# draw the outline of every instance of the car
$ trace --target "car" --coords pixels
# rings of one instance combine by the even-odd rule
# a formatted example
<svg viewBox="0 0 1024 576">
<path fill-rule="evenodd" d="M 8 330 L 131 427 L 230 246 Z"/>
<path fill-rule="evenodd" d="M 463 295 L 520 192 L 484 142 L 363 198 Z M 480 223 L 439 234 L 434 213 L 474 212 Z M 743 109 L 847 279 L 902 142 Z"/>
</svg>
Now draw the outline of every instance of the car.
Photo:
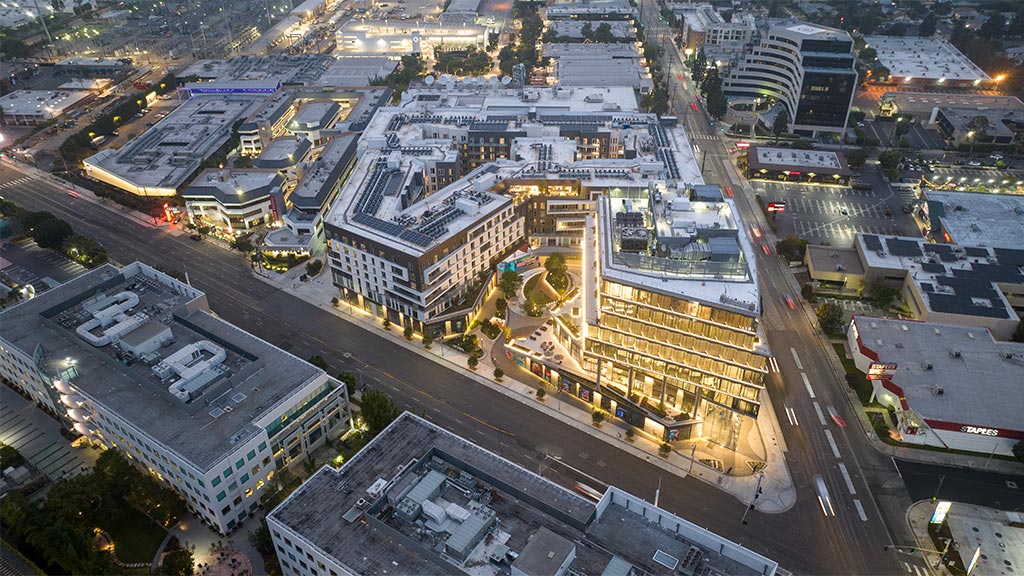
<svg viewBox="0 0 1024 576">
<path fill-rule="evenodd" d="M 767 255 L 771 255 L 771 250 L 769 246 L 766 244 L 761 244 L 761 248 L 763 252 Z"/>
<path fill-rule="evenodd" d="M 68 195 L 74 198 L 80 198 L 80 194 L 76 192 L 76 191 L 72 189 L 68 189 L 67 192 Z"/>
<path fill-rule="evenodd" d="M 990 155 L 990 158 L 994 160 L 1002 160 L 1003 158 L 1004 157 L 1000 154 L 996 153 Z"/>
<path fill-rule="evenodd" d="M 857 122 L 857 126 L 862 128 L 865 127 L 865 123 L 863 122 Z"/>
<path fill-rule="evenodd" d="M 734 194 L 733 190 L 730 186 L 726 186 L 725 189 L 727 196 L 731 198 L 732 196 L 733 198 Z"/>
<path fill-rule="evenodd" d="M 697 111 L 698 109 L 698 107 L 696 103 L 691 103 L 691 106 L 692 110 Z"/>
<path fill-rule="evenodd" d="M 845 420 L 841 417 L 833 406 L 829 406 L 828 409 L 829 414 L 833 421 L 841 428 L 846 426 Z"/>
<path fill-rule="evenodd" d="M 795 310 L 795 303 L 791 296 L 787 295 L 786 295 L 785 299 L 788 307 L 792 310 Z"/>
<path fill-rule="evenodd" d="M 973 160 L 968 162 L 968 165 L 974 167 L 979 167 L 982 165 L 981 162 L 980 162 L 976 160 Z"/>
<path fill-rule="evenodd" d="M 189 238 L 194 241 L 201 241 L 203 237 L 199 234 L 190 234 Z"/>
<path fill-rule="evenodd" d="M 844 216 L 848 216 L 849 214 L 849 212 L 847 208 L 841 208 L 840 210 L 840 214 Z"/>
<path fill-rule="evenodd" d="M 683 80 L 683 76 L 682 73 L 678 73 L 677 76 L 678 80 Z"/>
</svg>

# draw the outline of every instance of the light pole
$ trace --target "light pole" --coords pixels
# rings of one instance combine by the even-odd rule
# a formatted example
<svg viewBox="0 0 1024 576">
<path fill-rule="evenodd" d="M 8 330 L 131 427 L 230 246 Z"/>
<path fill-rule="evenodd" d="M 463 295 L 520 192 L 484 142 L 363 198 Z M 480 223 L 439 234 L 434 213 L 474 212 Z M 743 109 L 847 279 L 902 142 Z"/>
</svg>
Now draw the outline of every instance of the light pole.
<svg viewBox="0 0 1024 576">
<path fill-rule="evenodd" d="M 754 509 L 754 504 L 759 496 L 761 491 L 761 483 L 763 479 L 764 473 L 762 470 L 758 474 L 757 484 L 752 498 L 749 505 L 745 508 L 744 513 L 741 519 L 741 523 L 744 525 L 748 525 L 745 519 L 750 510 Z"/>
<path fill-rule="evenodd" d="M 688 475 L 692 475 L 692 472 L 694 464 L 695 456 L 696 444 L 693 444 L 691 451 L 691 459 L 689 468 L 688 473 Z"/>
</svg>

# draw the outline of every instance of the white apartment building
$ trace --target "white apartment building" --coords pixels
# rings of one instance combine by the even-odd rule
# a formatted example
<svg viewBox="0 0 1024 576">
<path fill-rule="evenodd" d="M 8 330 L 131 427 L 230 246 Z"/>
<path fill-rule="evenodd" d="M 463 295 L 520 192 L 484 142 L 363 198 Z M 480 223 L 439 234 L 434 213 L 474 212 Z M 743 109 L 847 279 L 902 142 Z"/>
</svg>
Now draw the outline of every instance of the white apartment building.
<svg viewBox="0 0 1024 576">
<path fill-rule="evenodd" d="M 346 387 L 314 366 L 222 320 L 211 312 L 204 293 L 137 261 L 121 268 L 106 264 L 0 313 L 0 377 L 64 419 L 65 426 L 100 446 L 120 449 L 129 459 L 179 493 L 200 520 L 222 533 L 229 533 L 258 508 L 263 493 L 277 472 L 324 443 L 327 437 L 352 425 Z"/>
</svg>

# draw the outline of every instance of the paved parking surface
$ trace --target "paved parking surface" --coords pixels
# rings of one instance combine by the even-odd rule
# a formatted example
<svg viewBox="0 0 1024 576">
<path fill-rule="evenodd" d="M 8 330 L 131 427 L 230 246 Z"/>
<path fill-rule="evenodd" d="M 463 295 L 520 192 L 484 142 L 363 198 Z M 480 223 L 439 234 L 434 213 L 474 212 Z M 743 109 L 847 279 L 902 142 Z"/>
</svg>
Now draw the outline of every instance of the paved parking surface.
<svg viewBox="0 0 1024 576">
<path fill-rule="evenodd" d="M 11 264 L 1 269 L 0 273 L 19 284 L 30 284 L 36 288 L 37 292 L 41 292 L 48 287 L 48 283 L 43 280 L 47 278 L 56 283 L 63 283 L 85 271 L 84 267 L 68 259 L 59 253 L 39 247 L 33 240 L 15 243 L 4 243 L 0 249 L 0 256 Z"/>
<path fill-rule="evenodd" d="M 786 210 L 776 218 L 777 236 L 782 237 L 794 234 L 813 243 L 849 247 L 857 233 L 886 234 L 916 234 L 916 228 L 911 217 L 901 210 L 914 196 L 913 192 L 895 191 L 879 180 L 873 168 L 867 167 L 864 172 L 863 180 L 872 184 L 873 189 L 865 190 L 843 187 L 763 181 L 752 182 L 755 189 L 769 201 L 785 200 Z"/>
<path fill-rule="evenodd" d="M 1024 171 L 988 169 L 962 166 L 954 167 L 939 167 L 933 168 L 932 172 L 924 174 L 925 178 L 934 183 L 941 184 L 951 182 L 957 185 L 970 186 L 983 186 L 995 188 L 1003 188 L 1018 189 L 1024 187 Z"/>
</svg>

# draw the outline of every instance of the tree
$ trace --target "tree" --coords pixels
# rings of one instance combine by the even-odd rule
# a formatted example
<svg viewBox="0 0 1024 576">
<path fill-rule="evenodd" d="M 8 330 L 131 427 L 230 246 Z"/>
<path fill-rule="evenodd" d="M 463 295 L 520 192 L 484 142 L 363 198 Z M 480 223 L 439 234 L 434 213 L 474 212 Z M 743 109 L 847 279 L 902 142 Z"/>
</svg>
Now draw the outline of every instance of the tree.
<svg viewBox="0 0 1024 576">
<path fill-rule="evenodd" d="M 868 152 L 862 149 L 856 149 L 849 151 L 846 155 L 846 157 L 849 167 L 854 168 L 858 168 L 863 167 L 868 156 Z"/>
<path fill-rule="evenodd" d="M 495 379 L 499 381 L 503 378 L 504 374 L 504 370 L 499 367 L 496 367 L 493 372 L 493 375 Z"/>
<path fill-rule="evenodd" d="M 659 455 L 667 458 L 670 454 L 673 448 L 668 443 L 662 443 L 659 447 Z"/>
<path fill-rule="evenodd" d="M 467 364 L 470 369 L 474 370 L 478 367 L 479 361 L 476 355 L 470 355 L 467 360 Z"/>
<path fill-rule="evenodd" d="M 707 64 L 707 58 L 702 48 L 699 49 L 695 58 L 692 63 L 691 70 L 692 78 L 695 84 L 700 84 L 703 80 Z"/>
<path fill-rule="evenodd" d="M 882 278 L 877 278 L 870 286 L 870 293 L 877 307 L 883 310 L 887 310 L 897 296 L 898 291 L 887 286 Z"/>
<path fill-rule="evenodd" d="M 922 37 L 929 37 L 935 35 L 938 20 L 937 15 L 933 12 L 930 11 L 924 18 L 919 26 L 918 35 Z"/>
<path fill-rule="evenodd" d="M 185 548 L 178 548 L 166 554 L 163 559 L 162 570 L 162 574 L 173 576 L 191 576 L 194 572 L 194 560 L 192 550 Z"/>
<path fill-rule="evenodd" d="M 776 116 L 773 122 L 771 131 L 773 135 L 773 143 L 777 143 L 780 136 L 786 132 L 788 128 L 789 120 L 788 112 L 784 107 Z"/>
<path fill-rule="evenodd" d="M 703 79 L 700 84 L 701 93 L 706 96 L 711 93 L 720 90 L 722 85 L 722 81 L 717 69 L 718 68 L 712 67 L 707 70 Z"/>
<path fill-rule="evenodd" d="M 783 257 L 789 261 L 802 261 L 809 241 L 801 239 L 795 235 L 791 235 L 779 241 L 775 244 L 776 253 Z"/>
<path fill-rule="evenodd" d="M 88 267 L 92 267 L 97 266 L 107 261 L 108 257 L 104 248 L 94 239 L 77 234 L 74 234 L 64 241 L 61 248 L 62 252 L 75 261 Z"/>
<path fill-rule="evenodd" d="M 7 58 L 29 58 L 32 54 L 32 49 L 24 42 L 10 36 L 0 36 L 0 52 L 3 52 Z"/>
<path fill-rule="evenodd" d="M 523 284 L 523 280 L 522 275 L 515 271 L 511 270 L 505 270 L 502 274 L 499 280 L 498 287 L 506 299 L 510 299 L 514 297 Z"/>
<path fill-rule="evenodd" d="M 540 317 L 544 308 L 538 297 L 534 292 L 531 292 L 526 295 L 523 307 L 527 315 L 533 317 Z"/>
<path fill-rule="evenodd" d="M 375 435 L 379 433 L 402 413 L 394 404 L 391 398 L 386 394 L 378 390 L 373 390 L 363 394 L 361 401 L 361 414 L 371 434 Z"/>
<path fill-rule="evenodd" d="M 604 421 L 605 417 L 605 413 L 599 409 L 595 409 L 592 414 L 592 422 L 595 426 L 599 426 Z"/>
<path fill-rule="evenodd" d="M 594 34 L 594 41 L 602 43 L 610 43 L 615 42 L 616 39 L 612 32 L 610 24 L 604 21 L 603 23 L 599 24 Z"/>
<path fill-rule="evenodd" d="M 231 241 L 230 246 L 232 249 L 246 254 L 251 253 L 255 251 L 255 247 L 252 241 L 247 237 L 237 237 Z"/>
<path fill-rule="evenodd" d="M 814 292 L 814 286 L 809 282 L 805 283 L 801 286 L 801 295 L 806 301 L 813 304 L 816 300 Z"/>
<path fill-rule="evenodd" d="M 816 314 L 822 327 L 827 333 L 832 334 L 838 333 L 842 330 L 843 316 L 843 309 L 838 303 L 831 301 L 820 303 L 816 310 Z"/>
<path fill-rule="evenodd" d="M 21 222 L 24 229 L 31 232 L 34 228 L 44 221 L 58 219 L 55 215 L 47 211 L 37 211 L 33 212 L 26 213 L 21 219 Z"/>
<path fill-rule="evenodd" d="M 1000 11 L 993 11 L 989 13 L 989 17 L 978 31 L 978 36 L 987 39 L 1001 38 L 1005 31 L 1006 23 L 1005 18 Z"/>
<path fill-rule="evenodd" d="M 893 136 L 897 138 L 901 138 L 911 130 L 910 121 L 901 119 L 896 122 L 893 132 Z"/>
<path fill-rule="evenodd" d="M 722 119 L 726 114 L 728 107 L 728 102 L 721 88 L 719 86 L 717 89 L 709 93 L 706 102 L 706 108 L 709 114 L 714 118 L 718 120 Z"/>
<path fill-rule="evenodd" d="M 74 233 L 70 224 L 63 220 L 54 218 L 42 222 L 35 226 L 32 232 L 32 236 L 40 247 L 54 249 L 60 249 L 66 240 L 71 237 Z"/>
<path fill-rule="evenodd" d="M 545 387 L 541 386 L 537 388 L 536 392 L 536 396 L 538 400 L 542 400 L 546 397 L 546 392 Z"/>
<path fill-rule="evenodd" d="M 411 340 L 413 336 L 413 330 L 411 326 L 406 326 L 403 330 L 403 335 L 406 340 Z"/>
<path fill-rule="evenodd" d="M 860 51 L 859 58 L 864 62 L 870 64 L 877 60 L 877 50 L 871 47 L 867 47 Z"/>
<path fill-rule="evenodd" d="M 351 372 L 342 372 L 337 377 L 338 380 L 345 384 L 348 395 L 351 398 L 356 391 L 357 383 L 357 378 L 355 374 Z"/>
<path fill-rule="evenodd" d="M 567 266 L 565 256 L 560 253 L 553 253 L 546 260 L 544 266 L 549 275 L 564 275 L 567 271 Z"/>
<path fill-rule="evenodd" d="M 309 363 L 324 371 L 328 371 L 328 366 L 327 362 L 323 356 L 317 355 L 312 355 L 308 360 Z"/>
<path fill-rule="evenodd" d="M 422 339 L 422 343 L 425 348 L 430 349 L 432 345 L 433 341 L 433 337 L 428 331 L 424 330 Z"/>
<path fill-rule="evenodd" d="M 581 29 L 581 34 L 584 40 L 590 40 L 594 39 L 594 31 L 592 25 L 589 21 L 585 22 Z"/>
<path fill-rule="evenodd" d="M 305 269 L 308 276 L 313 277 L 317 275 L 321 270 L 323 266 L 323 262 L 319 259 L 313 259 L 306 263 Z"/>
<path fill-rule="evenodd" d="M 495 300 L 495 307 L 497 315 L 502 318 L 506 316 L 508 306 L 506 298 L 500 297 Z"/>
<path fill-rule="evenodd" d="M 900 152 L 892 150 L 888 150 L 879 154 L 879 164 L 882 169 L 887 171 L 895 169 L 899 163 L 903 161 L 903 154 Z"/>
<path fill-rule="evenodd" d="M 973 153 L 975 143 L 980 139 L 984 140 L 987 136 L 990 125 L 988 118 L 982 115 L 979 115 L 974 117 L 968 122 L 967 127 L 969 131 L 968 134 L 970 141 L 970 151 Z"/>
<path fill-rule="evenodd" d="M 1017 458 L 1020 462 L 1024 463 L 1024 440 L 1021 440 L 1014 444 L 1011 450 L 1015 458 Z"/>
</svg>

